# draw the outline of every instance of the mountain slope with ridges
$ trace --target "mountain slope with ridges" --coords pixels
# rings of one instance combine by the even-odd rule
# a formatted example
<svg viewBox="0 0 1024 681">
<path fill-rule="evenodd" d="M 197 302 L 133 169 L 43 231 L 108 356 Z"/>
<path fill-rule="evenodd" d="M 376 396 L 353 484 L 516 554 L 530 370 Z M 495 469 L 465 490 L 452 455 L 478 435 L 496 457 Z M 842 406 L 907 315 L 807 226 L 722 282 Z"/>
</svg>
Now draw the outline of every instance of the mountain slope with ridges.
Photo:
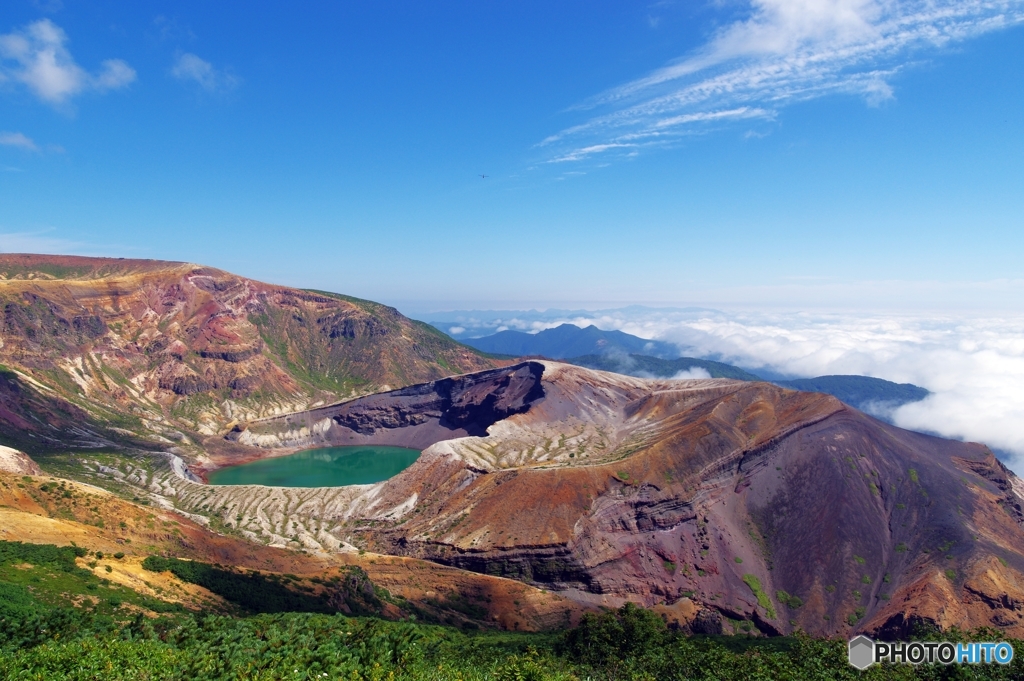
<svg viewBox="0 0 1024 681">
<path fill-rule="evenodd" d="M 103 439 L 114 441 L 119 435 L 155 435 L 166 443 L 183 442 L 182 430 L 210 436 L 232 421 L 291 411 L 368 393 L 496 366 L 496 362 L 387 306 L 340 295 L 269 285 L 212 268 L 186 263 L 63 256 L 0 254 L 0 357 L 13 390 L 32 395 L 39 410 L 79 414 L 86 424 L 107 424 Z M 51 436 L 42 417 L 17 422 L 23 436 L 14 446 L 26 445 L 27 432 Z"/>
</svg>

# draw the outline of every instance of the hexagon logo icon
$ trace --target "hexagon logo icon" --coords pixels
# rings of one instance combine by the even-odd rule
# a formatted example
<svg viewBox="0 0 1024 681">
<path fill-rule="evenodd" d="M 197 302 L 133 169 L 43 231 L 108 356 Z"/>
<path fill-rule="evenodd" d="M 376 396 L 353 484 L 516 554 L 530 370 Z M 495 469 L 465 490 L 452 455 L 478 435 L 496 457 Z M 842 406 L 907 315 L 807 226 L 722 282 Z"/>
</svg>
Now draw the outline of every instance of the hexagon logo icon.
<svg viewBox="0 0 1024 681">
<path fill-rule="evenodd" d="M 860 670 L 866 669 L 872 665 L 874 661 L 874 641 L 864 635 L 860 635 L 849 641 L 848 646 L 848 658 L 850 665 Z"/>
</svg>

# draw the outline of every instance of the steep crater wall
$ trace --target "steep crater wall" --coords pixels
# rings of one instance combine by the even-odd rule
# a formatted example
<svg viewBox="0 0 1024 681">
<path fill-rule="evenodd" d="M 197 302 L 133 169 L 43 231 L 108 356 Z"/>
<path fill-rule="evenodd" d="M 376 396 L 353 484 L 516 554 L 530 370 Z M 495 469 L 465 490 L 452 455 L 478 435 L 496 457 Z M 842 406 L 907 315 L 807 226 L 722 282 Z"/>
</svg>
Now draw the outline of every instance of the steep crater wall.
<svg viewBox="0 0 1024 681">
<path fill-rule="evenodd" d="M 472 436 L 485 437 L 490 426 L 515 414 L 524 413 L 545 395 L 541 380 L 545 366 L 537 362 L 527 362 L 505 368 L 449 378 L 356 399 L 348 402 L 298 413 L 235 426 L 224 439 L 239 444 L 267 449 L 320 446 L 337 446 L 370 444 L 402 446 L 423 449 L 443 440 Z"/>
</svg>

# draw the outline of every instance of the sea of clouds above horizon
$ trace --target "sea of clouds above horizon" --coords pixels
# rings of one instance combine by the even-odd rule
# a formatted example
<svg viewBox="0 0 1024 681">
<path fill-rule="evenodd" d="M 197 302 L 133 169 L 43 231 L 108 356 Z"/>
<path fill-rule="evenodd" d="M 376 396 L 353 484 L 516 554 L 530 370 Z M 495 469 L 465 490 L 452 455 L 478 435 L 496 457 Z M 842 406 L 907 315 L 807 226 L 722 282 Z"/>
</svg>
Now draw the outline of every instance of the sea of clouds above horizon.
<svg viewBox="0 0 1024 681">
<path fill-rule="evenodd" d="M 1024 476 L 1024 315 L 986 316 L 871 314 L 750 313 L 703 310 L 666 310 L 634 308 L 596 312 L 593 316 L 576 314 L 564 319 L 531 320 L 511 318 L 502 321 L 501 327 L 534 332 L 566 322 L 582 326 L 593 324 L 604 330 L 616 329 L 645 338 L 673 342 L 688 356 L 711 357 L 755 370 L 759 368 L 799 377 L 851 374 L 864 375 L 926 387 L 932 394 L 923 400 L 894 409 L 886 416 L 900 427 L 963 440 L 981 442 L 1000 451 L 1007 466 Z"/>
</svg>

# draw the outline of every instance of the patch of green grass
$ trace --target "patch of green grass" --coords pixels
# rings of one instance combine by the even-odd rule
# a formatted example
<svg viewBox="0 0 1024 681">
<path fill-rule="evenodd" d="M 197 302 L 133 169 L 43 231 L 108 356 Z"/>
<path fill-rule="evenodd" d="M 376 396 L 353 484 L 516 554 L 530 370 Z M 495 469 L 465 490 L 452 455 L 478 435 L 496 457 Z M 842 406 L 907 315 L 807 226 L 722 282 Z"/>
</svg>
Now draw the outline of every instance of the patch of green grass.
<svg viewBox="0 0 1024 681">
<path fill-rule="evenodd" d="M 767 593 L 765 593 L 757 576 L 749 573 L 743 576 L 743 580 L 751 590 L 755 596 L 759 604 L 765 611 L 770 619 L 776 619 L 776 614 L 773 605 Z"/>
</svg>

